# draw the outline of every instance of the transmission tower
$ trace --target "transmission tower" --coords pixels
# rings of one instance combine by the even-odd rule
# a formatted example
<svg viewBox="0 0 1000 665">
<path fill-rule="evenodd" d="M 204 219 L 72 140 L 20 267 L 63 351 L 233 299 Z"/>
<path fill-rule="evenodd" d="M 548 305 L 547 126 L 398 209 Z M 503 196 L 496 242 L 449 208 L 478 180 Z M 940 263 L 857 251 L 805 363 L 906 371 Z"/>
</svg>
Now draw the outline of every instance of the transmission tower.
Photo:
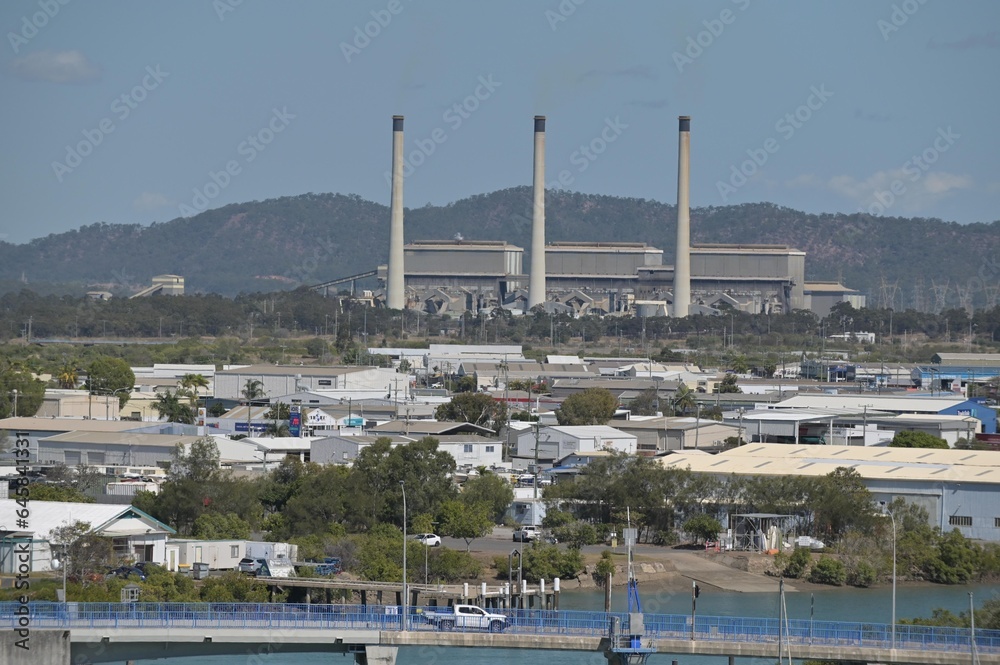
<svg viewBox="0 0 1000 665">
<path fill-rule="evenodd" d="M 945 279 L 943 283 L 940 284 L 932 278 L 932 288 L 934 295 L 935 302 L 934 307 L 934 313 L 940 313 L 945 308 L 949 289 L 949 280 Z"/>
<path fill-rule="evenodd" d="M 963 287 L 960 283 L 956 283 L 955 288 L 958 298 L 960 307 L 964 309 L 970 316 L 973 314 L 972 299 L 973 293 L 971 287 L 967 285 Z"/>
<path fill-rule="evenodd" d="M 991 285 L 984 283 L 983 287 L 986 306 L 988 308 L 996 307 L 1000 298 L 1000 283 Z"/>
</svg>

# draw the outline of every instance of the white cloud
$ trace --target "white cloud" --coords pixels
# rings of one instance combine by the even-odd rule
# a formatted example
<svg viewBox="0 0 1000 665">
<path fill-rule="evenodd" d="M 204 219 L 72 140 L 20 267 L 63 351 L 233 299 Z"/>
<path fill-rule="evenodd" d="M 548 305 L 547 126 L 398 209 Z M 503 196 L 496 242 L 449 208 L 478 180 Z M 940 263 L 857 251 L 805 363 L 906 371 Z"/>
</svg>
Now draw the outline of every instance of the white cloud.
<svg viewBox="0 0 1000 665">
<path fill-rule="evenodd" d="M 69 83 L 81 83 L 94 81 L 100 78 L 100 69 L 88 60 L 82 52 L 75 50 L 70 51 L 40 51 L 14 59 L 9 66 L 11 73 L 18 78 L 27 81 L 42 81 L 60 84 Z"/>
<path fill-rule="evenodd" d="M 813 174 L 801 174 L 784 182 L 785 186 L 791 188 L 815 188 L 830 191 L 850 201 L 863 209 L 867 209 L 880 202 L 884 208 L 886 201 L 893 201 L 889 206 L 898 207 L 900 212 L 918 213 L 961 190 L 972 189 L 975 184 L 972 177 L 940 171 L 919 172 L 914 166 L 906 168 L 878 171 L 863 179 L 850 175 L 836 175 L 825 180 Z"/>
<path fill-rule="evenodd" d="M 155 192 L 142 192 L 133 202 L 133 207 L 139 210 L 151 210 L 171 204 L 171 202 L 162 194 Z"/>
</svg>

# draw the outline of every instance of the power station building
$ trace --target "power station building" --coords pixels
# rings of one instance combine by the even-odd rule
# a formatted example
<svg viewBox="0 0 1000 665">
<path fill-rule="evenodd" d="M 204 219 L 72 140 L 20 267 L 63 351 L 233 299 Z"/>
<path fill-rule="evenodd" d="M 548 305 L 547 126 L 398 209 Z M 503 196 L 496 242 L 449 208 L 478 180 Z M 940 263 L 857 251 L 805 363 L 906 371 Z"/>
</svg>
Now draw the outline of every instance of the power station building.
<svg viewBox="0 0 1000 665">
<path fill-rule="evenodd" d="M 783 245 L 741 245 L 711 244 L 691 245 L 689 205 L 690 173 L 690 116 L 678 118 L 677 243 L 674 265 L 663 265 L 663 251 L 642 242 L 545 242 L 545 116 L 534 116 L 532 225 L 530 267 L 524 273 L 524 249 L 501 240 L 466 241 L 459 236 L 450 241 L 420 240 L 403 245 L 402 116 L 393 116 L 389 263 L 374 270 L 382 288 L 373 295 L 374 301 L 391 309 L 415 309 L 437 314 L 500 309 L 525 312 L 540 304 L 549 312 L 686 316 L 690 313 L 716 314 L 721 304 L 750 313 L 780 313 L 809 308 L 811 302 L 826 311 L 838 301 L 856 302 L 857 295 L 840 285 L 817 284 L 807 291 L 805 280 L 805 252 Z"/>
</svg>

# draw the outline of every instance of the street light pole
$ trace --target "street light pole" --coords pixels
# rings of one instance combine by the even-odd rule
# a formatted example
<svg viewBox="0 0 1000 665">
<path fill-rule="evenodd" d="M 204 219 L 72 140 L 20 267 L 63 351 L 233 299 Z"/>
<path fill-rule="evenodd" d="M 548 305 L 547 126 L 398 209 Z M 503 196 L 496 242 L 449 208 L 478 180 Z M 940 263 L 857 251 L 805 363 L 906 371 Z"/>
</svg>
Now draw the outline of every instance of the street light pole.
<svg viewBox="0 0 1000 665">
<path fill-rule="evenodd" d="M 891 627 L 891 643 L 892 649 L 896 649 L 896 581 L 897 577 L 896 564 L 896 526 L 893 512 L 884 501 L 882 505 L 884 512 L 891 518 L 893 540 L 892 553 L 893 566 L 892 577 L 892 604 Z"/>
<path fill-rule="evenodd" d="M 405 632 L 408 628 L 408 597 L 407 574 L 407 526 L 406 522 L 407 514 L 405 487 L 405 483 L 401 479 L 400 484 L 402 492 L 403 504 L 403 570 L 402 575 L 403 579 L 402 584 L 402 610 L 403 614 L 402 619 L 402 628 Z"/>
</svg>

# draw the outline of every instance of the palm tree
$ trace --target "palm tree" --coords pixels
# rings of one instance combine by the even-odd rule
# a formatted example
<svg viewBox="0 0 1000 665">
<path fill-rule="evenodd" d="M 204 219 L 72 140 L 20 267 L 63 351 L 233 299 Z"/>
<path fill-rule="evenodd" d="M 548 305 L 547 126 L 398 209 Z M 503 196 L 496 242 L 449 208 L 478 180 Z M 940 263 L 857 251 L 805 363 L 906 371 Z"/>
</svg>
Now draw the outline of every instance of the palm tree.
<svg viewBox="0 0 1000 665">
<path fill-rule="evenodd" d="M 200 395 L 198 391 L 202 388 L 208 388 L 209 382 L 202 374 L 185 374 L 181 379 L 179 383 L 180 387 L 186 391 L 192 398 L 192 406 L 197 406 Z"/>
<path fill-rule="evenodd" d="M 164 393 L 156 393 L 157 399 L 152 408 L 158 412 L 161 417 L 165 418 L 169 422 L 175 422 L 185 424 L 194 424 L 194 414 L 190 406 L 181 402 L 179 398 L 179 393 L 172 393 L 168 390 Z"/>
<path fill-rule="evenodd" d="M 696 403 L 693 391 L 685 385 L 682 384 L 677 390 L 673 399 L 673 406 L 675 415 L 683 415 L 695 407 Z"/>
<path fill-rule="evenodd" d="M 263 384 L 260 380 L 254 379 L 248 379 L 242 391 L 242 396 L 249 401 L 250 400 L 258 399 L 264 396 Z"/>
<path fill-rule="evenodd" d="M 59 371 L 56 378 L 59 388 L 66 389 L 75 389 L 77 384 L 78 376 L 76 368 L 70 363 L 66 362 Z"/>
</svg>

